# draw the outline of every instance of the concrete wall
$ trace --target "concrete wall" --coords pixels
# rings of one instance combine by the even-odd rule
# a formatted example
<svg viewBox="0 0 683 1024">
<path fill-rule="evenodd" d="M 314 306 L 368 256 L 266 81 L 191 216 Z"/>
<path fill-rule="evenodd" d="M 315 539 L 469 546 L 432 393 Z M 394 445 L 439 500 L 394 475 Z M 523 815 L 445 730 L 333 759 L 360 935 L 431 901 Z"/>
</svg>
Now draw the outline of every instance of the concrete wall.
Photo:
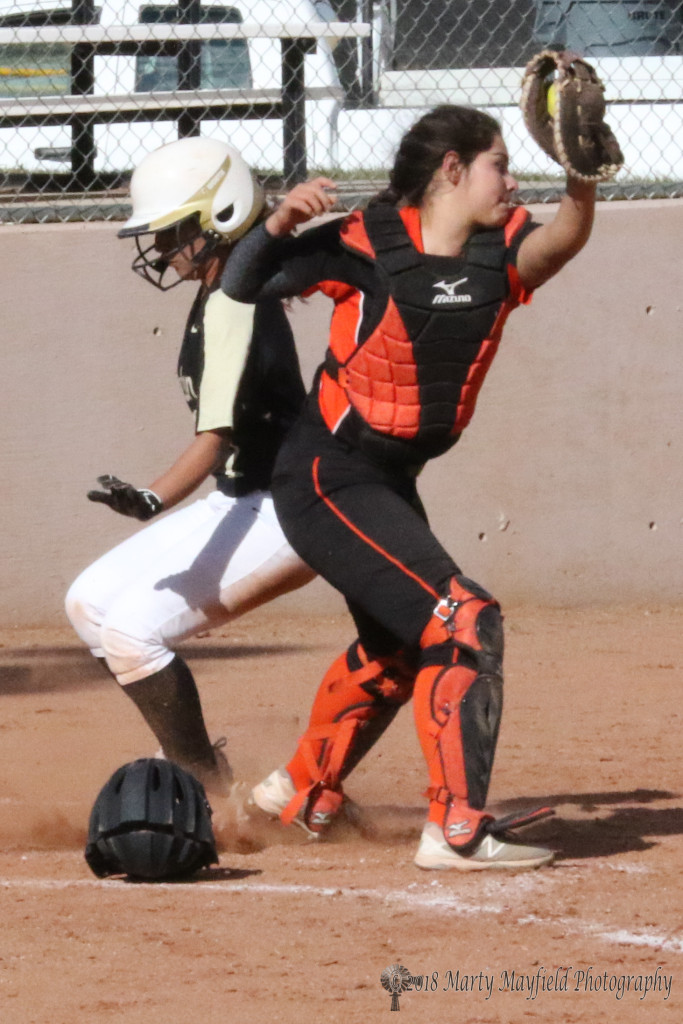
<svg viewBox="0 0 683 1024">
<path fill-rule="evenodd" d="M 504 603 L 533 602 L 556 605 L 620 602 L 650 605 L 680 601 L 683 524 L 683 428 L 682 403 L 683 201 L 600 204 L 593 236 L 583 254 L 538 293 L 532 305 L 513 314 L 471 426 L 458 447 L 425 469 L 420 487 L 436 533 L 468 574 L 490 587 Z M 85 500 L 85 494 L 100 473 L 111 472 L 143 486 L 187 444 L 193 427 L 174 377 L 178 344 L 192 292 L 189 284 L 162 295 L 130 273 L 131 244 L 115 239 L 115 225 L 3 226 L 3 429 L 0 451 L 3 578 L 0 583 L 0 624 L 7 626 L 63 623 L 61 600 L 70 580 L 92 559 L 129 533 L 137 525 Z M 325 299 L 296 303 L 292 315 L 307 379 L 323 354 L 329 309 Z M 339 597 L 319 580 L 289 600 L 303 609 L 338 610 Z M 534 212 L 543 220 L 553 208 L 540 208 Z"/>
</svg>

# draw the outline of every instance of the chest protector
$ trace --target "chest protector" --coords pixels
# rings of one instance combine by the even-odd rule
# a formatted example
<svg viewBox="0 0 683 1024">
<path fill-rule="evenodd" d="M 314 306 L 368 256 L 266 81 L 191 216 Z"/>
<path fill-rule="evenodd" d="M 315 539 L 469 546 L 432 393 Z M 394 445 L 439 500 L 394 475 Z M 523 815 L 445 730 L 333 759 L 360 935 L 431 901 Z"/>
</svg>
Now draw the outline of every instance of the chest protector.
<svg viewBox="0 0 683 1024">
<path fill-rule="evenodd" d="M 527 223 L 529 215 L 520 207 L 503 229 L 474 233 L 459 257 L 441 257 L 421 253 L 413 243 L 397 209 L 379 204 L 349 221 L 340 238 L 346 247 L 361 253 L 374 264 L 368 291 L 350 298 L 348 290 L 335 311 L 328 354 L 321 374 L 319 397 L 322 414 L 329 428 L 373 457 L 402 464 L 418 464 L 444 452 L 455 443 L 474 412 L 477 395 L 496 352 L 507 315 L 521 302 L 529 301 L 508 254 L 511 241 Z M 349 312 L 339 308 L 356 301 L 356 345 L 349 354 Z"/>
</svg>

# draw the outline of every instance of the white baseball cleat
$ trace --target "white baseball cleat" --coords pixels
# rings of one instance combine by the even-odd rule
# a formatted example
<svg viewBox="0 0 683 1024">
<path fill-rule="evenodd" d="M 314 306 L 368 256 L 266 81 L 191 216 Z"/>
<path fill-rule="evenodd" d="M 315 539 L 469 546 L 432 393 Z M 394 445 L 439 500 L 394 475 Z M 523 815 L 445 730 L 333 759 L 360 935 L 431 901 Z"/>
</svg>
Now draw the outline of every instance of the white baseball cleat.
<svg viewBox="0 0 683 1024">
<path fill-rule="evenodd" d="M 361 830 L 361 815 L 360 808 L 344 794 L 340 801 L 338 792 L 323 791 L 322 797 L 315 800 L 312 810 L 302 806 L 292 822 L 302 829 L 311 840 L 319 840 L 335 824 L 343 823 L 357 830 Z M 252 789 L 247 808 L 257 809 L 273 819 L 279 818 L 296 794 L 292 780 L 285 767 L 280 767 Z"/>
<path fill-rule="evenodd" d="M 442 828 L 434 822 L 427 822 L 424 827 L 417 853 L 414 859 L 415 865 L 423 869 L 440 870 L 458 870 L 463 872 L 495 869 L 502 870 L 532 870 L 551 863 L 555 854 L 548 848 L 521 844 L 506 838 L 498 838 L 490 834 L 485 835 L 473 852 L 467 854 L 459 853 L 445 841 Z"/>
<path fill-rule="evenodd" d="M 272 816 L 279 816 L 294 797 L 296 792 L 290 776 L 285 768 L 277 768 L 265 779 L 253 788 L 251 795 L 253 803 L 266 813 Z"/>
<path fill-rule="evenodd" d="M 247 809 L 251 806 L 257 808 L 273 819 L 279 818 L 281 814 L 297 794 L 289 774 L 283 766 L 276 769 L 266 778 L 252 789 L 248 802 Z M 301 810 L 294 819 L 292 823 L 297 825 L 312 839 L 319 839 L 319 833 L 313 832 L 306 823 Z"/>
</svg>

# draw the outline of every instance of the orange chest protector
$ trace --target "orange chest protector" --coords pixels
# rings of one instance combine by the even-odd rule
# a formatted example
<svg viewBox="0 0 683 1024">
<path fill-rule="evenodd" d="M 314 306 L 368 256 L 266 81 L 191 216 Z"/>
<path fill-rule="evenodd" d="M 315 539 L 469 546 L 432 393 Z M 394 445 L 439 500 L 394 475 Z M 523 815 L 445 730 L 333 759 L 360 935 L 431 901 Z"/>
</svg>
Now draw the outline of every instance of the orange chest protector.
<svg viewBox="0 0 683 1024">
<path fill-rule="evenodd" d="M 361 253 L 371 263 L 367 289 L 359 294 L 354 347 L 349 355 L 349 318 L 338 307 L 333 320 L 330 344 L 320 381 L 320 408 L 329 428 L 375 457 L 401 463 L 420 463 L 445 451 L 454 444 L 472 416 L 479 389 L 496 352 L 505 318 L 520 301 L 529 301 L 509 260 L 509 242 L 528 220 L 527 212 L 519 208 L 504 229 L 477 232 L 468 242 L 461 256 L 453 258 L 423 254 L 413 243 L 396 208 L 380 204 L 353 221 L 341 237 L 344 245 Z"/>
</svg>

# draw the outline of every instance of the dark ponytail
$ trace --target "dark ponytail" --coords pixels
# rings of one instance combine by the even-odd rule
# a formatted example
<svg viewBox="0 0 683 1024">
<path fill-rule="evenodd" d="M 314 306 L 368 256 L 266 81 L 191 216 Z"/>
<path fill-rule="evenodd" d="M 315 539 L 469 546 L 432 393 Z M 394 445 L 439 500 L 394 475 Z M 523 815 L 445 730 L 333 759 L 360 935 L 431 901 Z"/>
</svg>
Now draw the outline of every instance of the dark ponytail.
<svg viewBox="0 0 683 1024">
<path fill-rule="evenodd" d="M 403 202 L 412 206 L 420 205 L 428 186 L 447 153 L 452 150 L 457 153 L 462 164 L 468 167 L 479 153 L 490 148 L 496 135 L 502 134 L 500 125 L 493 117 L 474 108 L 451 105 L 441 105 L 432 110 L 415 123 L 402 138 L 391 174 L 388 187 L 371 200 L 371 206 L 380 203 L 398 205 Z"/>
</svg>

